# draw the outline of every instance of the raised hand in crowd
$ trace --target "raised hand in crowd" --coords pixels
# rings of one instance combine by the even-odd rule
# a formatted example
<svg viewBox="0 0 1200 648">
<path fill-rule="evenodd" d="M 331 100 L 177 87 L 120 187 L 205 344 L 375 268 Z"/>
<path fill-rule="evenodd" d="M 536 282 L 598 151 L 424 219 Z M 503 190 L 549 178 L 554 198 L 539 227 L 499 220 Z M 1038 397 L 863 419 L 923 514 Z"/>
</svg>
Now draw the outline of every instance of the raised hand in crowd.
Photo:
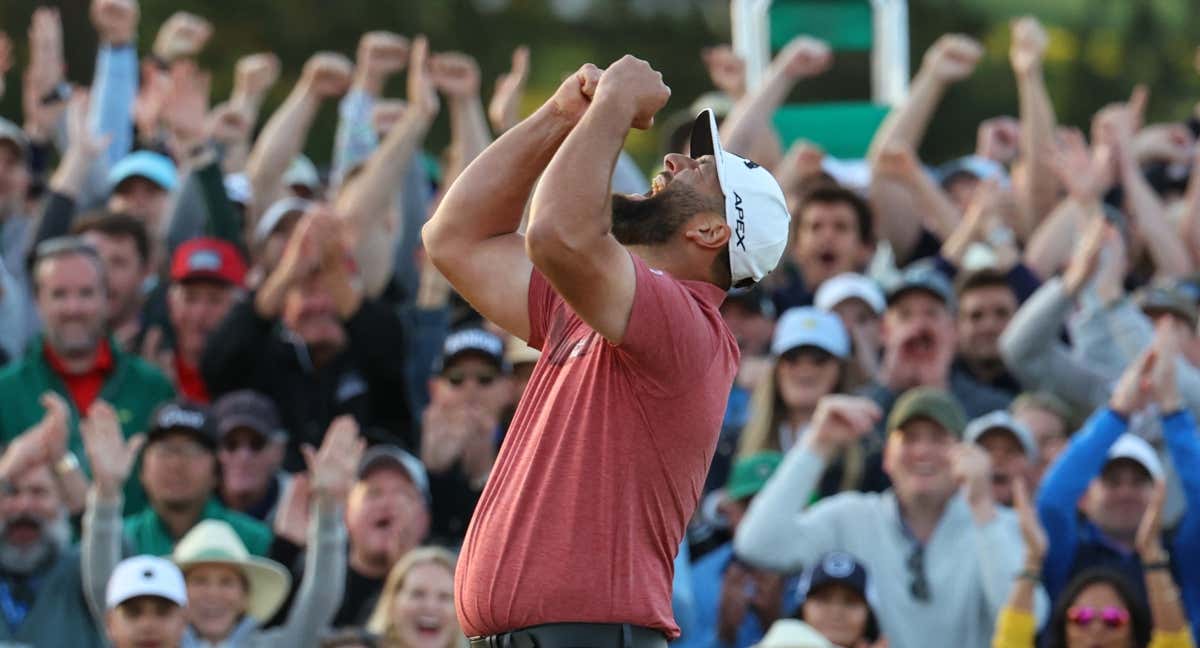
<svg viewBox="0 0 1200 648">
<path fill-rule="evenodd" d="M 214 142 L 224 146 L 227 157 L 231 148 L 248 142 L 251 133 L 252 125 L 243 112 L 231 102 L 225 102 L 213 107 L 205 117 L 205 135 Z"/>
<path fill-rule="evenodd" d="M 199 68 L 194 61 L 180 60 L 173 64 L 170 71 L 171 89 L 162 107 L 162 120 L 172 137 L 176 159 L 184 159 L 197 146 L 206 140 L 206 130 L 211 88 L 211 74 Z"/>
<path fill-rule="evenodd" d="M 975 155 L 990 159 L 1005 165 L 1010 165 L 1016 160 L 1020 151 L 1020 123 L 1012 117 L 1004 116 L 989 119 L 981 122 L 977 132 L 976 148 Z"/>
<path fill-rule="evenodd" d="M 480 74 L 478 65 L 474 58 L 461 52 L 446 52 L 433 55 L 429 60 L 429 75 L 435 87 L 452 102 L 478 100 L 480 90 Z"/>
<path fill-rule="evenodd" d="M 1156 480 L 1150 500 L 1138 527 L 1135 542 L 1135 548 L 1141 563 L 1155 632 L 1172 633 L 1181 633 L 1188 630 L 1188 621 L 1179 590 L 1168 566 L 1170 555 L 1164 545 L 1162 528 L 1163 508 L 1167 493 L 1166 481 Z"/>
<path fill-rule="evenodd" d="M 701 51 L 701 57 L 709 76 L 715 88 L 735 100 L 739 99 L 746 93 L 746 77 L 745 62 L 735 53 L 729 44 L 721 44 L 716 46 L 705 48 Z"/>
<path fill-rule="evenodd" d="M 143 433 L 125 439 L 115 410 L 106 402 L 97 399 L 89 409 L 86 418 L 80 423 L 80 432 L 92 473 L 93 483 L 99 497 L 104 501 L 114 501 L 119 497 L 146 438 Z"/>
<path fill-rule="evenodd" d="M 497 78 L 493 94 L 488 106 L 488 117 L 494 132 L 498 135 L 515 126 L 520 120 L 519 110 L 528 78 L 530 49 L 522 44 L 513 51 L 510 70 Z"/>
<path fill-rule="evenodd" d="M 1157 348 L 1153 345 L 1141 353 L 1137 358 L 1126 367 L 1113 390 L 1108 407 L 1115 412 L 1127 418 L 1134 413 L 1141 410 L 1152 401 L 1154 370 L 1155 366 L 1160 360 Z"/>
<path fill-rule="evenodd" d="M 493 438 L 498 422 L 496 418 L 479 405 L 465 403 L 457 393 L 448 389 L 434 389 L 432 395 L 432 401 L 423 414 L 421 456 L 423 462 L 431 473 L 445 473 L 461 463 L 461 469 L 474 484 L 485 479 L 495 458 L 495 451 Z"/>
<path fill-rule="evenodd" d="M 59 94 L 59 90 L 64 81 L 65 64 L 63 50 L 62 25 L 59 11 L 53 8 L 41 7 L 34 11 L 28 33 L 30 59 L 23 75 L 22 102 L 25 132 L 35 142 L 45 142 L 51 139 L 58 121 L 66 107 L 66 97 Z"/>
<path fill-rule="evenodd" d="M 952 473 L 968 503 L 977 524 L 982 525 L 990 521 L 995 515 L 995 502 L 992 489 L 992 466 L 990 456 L 979 444 L 964 441 L 959 443 L 952 453 Z"/>
<path fill-rule="evenodd" d="M 241 57 L 235 64 L 233 93 L 231 93 L 230 102 L 244 117 L 252 125 L 257 122 L 260 108 L 268 92 L 279 79 L 281 66 L 278 56 L 270 52 L 262 52 Z"/>
<path fill-rule="evenodd" d="M 204 47 L 213 33 L 213 25 L 205 18 L 183 11 L 178 11 L 165 21 L 158 31 L 152 49 L 154 56 L 164 63 L 173 63 L 181 59 L 196 57 Z"/>
<path fill-rule="evenodd" d="M 91 21 L 98 34 L 102 44 L 114 47 L 130 44 L 135 40 L 140 14 L 139 6 L 136 0 L 92 0 L 90 11 Z"/>
<path fill-rule="evenodd" d="M 1051 163 L 1059 178 L 1071 198 L 1081 205 L 1088 206 L 1098 201 L 1100 197 L 1111 185 L 1114 180 L 1113 150 L 1110 144 L 1097 145 L 1090 151 L 1081 132 L 1075 129 L 1069 129 L 1061 132 L 1051 158 Z"/>
<path fill-rule="evenodd" d="M 148 146 L 159 146 L 165 134 L 162 129 L 163 111 L 173 89 L 173 82 L 170 72 L 161 68 L 150 61 L 145 61 L 141 68 L 141 81 L 133 106 L 133 118 L 139 140 Z"/>
<path fill-rule="evenodd" d="M 0 457 L 0 480 L 8 481 L 37 466 L 52 466 L 66 454 L 69 414 L 68 406 L 63 398 L 55 392 L 46 392 L 41 395 L 39 401 L 45 410 L 43 417 L 37 424 L 10 442 Z"/>
<path fill-rule="evenodd" d="M 937 81 L 946 84 L 958 82 L 972 75 L 984 52 L 980 43 L 972 38 L 958 34 L 946 34 L 939 38 L 926 53 L 923 59 L 920 73 L 929 75 Z"/>
<path fill-rule="evenodd" d="M 394 99 L 392 100 L 381 100 L 376 102 L 372 109 L 371 118 L 371 124 L 379 139 L 384 139 L 392 129 L 402 118 L 407 108 L 407 101 Z"/>
<path fill-rule="evenodd" d="M 618 108 L 631 117 L 631 127 L 643 130 L 649 129 L 653 125 L 654 115 L 664 107 L 670 96 L 670 89 L 663 81 L 661 72 L 654 70 L 648 62 L 626 54 L 604 70 L 596 87 L 594 102 L 605 101 Z"/>
<path fill-rule="evenodd" d="M 333 98 L 340 96 L 346 92 L 352 80 L 353 66 L 348 58 L 340 54 L 329 52 L 317 52 L 305 63 L 299 84 L 309 95 L 321 99 Z"/>
<path fill-rule="evenodd" d="M 1009 54 L 1011 65 L 1018 78 L 1031 74 L 1040 73 L 1048 42 L 1047 34 L 1037 19 L 1031 16 L 1024 16 L 1013 21 L 1011 28 L 1011 42 Z"/>
<path fill-rule="evenodd" d="M 786 74 L 794 79 L 802 79 L 817 76 L 825 72 L 832 66 L 833 60 L 832 50 L 826 42 L 818 39 L 806 36 L 800 36 L 791 40 L 771 62 L 771 72 Z"/>
<path fill-rule="evenodd" d="M 1002 271 L 1009 271 L 1019 260 L 1019 252 L 1012 236 L 1005 238 L 991 236 L 999 228 L 1007 227 L 1007 220 L 1004 215 L 1006 207 L 1012 208 L 1011 194 L 1001 188 L 995 180 L 987 180 L 980 184 L 974 193 L 962 219 L 942 245 L 941 256 L 951 263 L 960 267 L 969 248 L 975 243 L 986 243 L 996 257 L 990 266 Z"/>
<path fill-rule="evenodd" d="M 109 135 L 95 135 L 88 126 L 88 114 L 90 106 L 90 92 L 85 89 L 77 89 L 72 95 L 67 105 L 66 123 L 69 145 L 49 182 L 50 187 L 58 193 L 71 197 L 78 196 L 83 189 L 92 165 L 102 154 L 111 138 Z"/>
<path fill-rule="evenodd" d="M 375 97 L 380 96 L 388 78 L 404 69 L 409 62 L 410 50 L 409 40 L 401 35 L 386 31 L 371 31 L 361 37 L 357 48 L 353 82 L 353 86 Z"/>
<path fill-rule="evenodd" d="M 356 479 L 359 464 L 366 447 L 366 441 L 359 435 L 359 427 L 353 416 L 343 415 L 334 419 L 327 431 L 319 449 L 315 449 L 306 443 L 301 449 L 308 469 L 308 489 L 318 497 L 336 504 L 344 503 Z"/>
<path fill-rule="evenodd" d="M 810 426 L 801 441 L 801 446 L 827 460 L 831 458 L 844 448 L 857 442 L 872 431 L 884 414 L 878 405 L 868 398 L 847 395 L 833 394 L 824 397 L 819 401 Z"/>
<path fill-rule="evenodd" d="M 1049 542 L 1045 529 L 1042 525 L 1032 501 L 1026 481 L 1022 478 L 1016 478 L 1013 482 L 1013 507 L 1016 514 L 1025 548 L 1024 566 L 1010 594 L 1007 605 L 1009 609 L 1031 614 L 1034 606 L 1034 595 L 1038 586 L 1044 559 L 1048 550 Z"/>
</svg>

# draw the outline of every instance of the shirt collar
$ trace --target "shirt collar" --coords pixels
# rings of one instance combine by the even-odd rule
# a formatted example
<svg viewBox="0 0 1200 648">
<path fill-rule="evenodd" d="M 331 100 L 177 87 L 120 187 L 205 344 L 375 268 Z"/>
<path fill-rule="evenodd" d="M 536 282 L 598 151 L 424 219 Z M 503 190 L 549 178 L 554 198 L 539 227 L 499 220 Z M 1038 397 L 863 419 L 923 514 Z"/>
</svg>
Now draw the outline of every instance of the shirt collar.
<svg viewBox="0 0 1200 648">
<path fill-rule="evenodd" d="M 101 338 L 93 365 L 86 373 L 100 372 L 105 373 L 112 370 L 114 364 L 114 359 L 111 347 L 107 338 Z M 43 342 L 43 350 L 46 360 L 54 371 L 60 375 L 83 375 L 69 373 L 63 361 L 48 342 Z"/>
</svg>

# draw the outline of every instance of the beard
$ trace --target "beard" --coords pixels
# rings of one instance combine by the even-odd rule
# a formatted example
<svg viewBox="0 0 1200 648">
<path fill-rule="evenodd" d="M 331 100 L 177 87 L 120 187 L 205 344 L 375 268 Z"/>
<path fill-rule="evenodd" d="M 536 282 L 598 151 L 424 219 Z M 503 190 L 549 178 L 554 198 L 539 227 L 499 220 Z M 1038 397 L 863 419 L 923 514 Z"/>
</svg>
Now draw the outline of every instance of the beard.
<svg viewBox="0 0 1200 648">
<path fill-rule="evenodd" d="M 87 327 L 80 331 L 76 326 L 73 331 L 69 332 L 49 328 L 45 328 L 45 338 L 53 350 L 63 356 L 70 357 L 84 355 L 94 350 L 99 343 L 103 335 L 103 329 L 99 327 Z"/>
<path fill-rule="evenodd" d="M 724 213 L 724 200 L 707 197 L 684 185 L 672 182 L 663 190 L 645 199 L 634 199 L 622 194 L 612 194 L 612 234 L 623 245 L 660 245 L 668 242 L 684 223 L 694 215 L 703 212 Z"/>
<path fill-rule="evenodd" d="M 0 538 L 4 535 L 10 525 L 21 524 L 35 524 L 41 532 L 39 539 L 27 546 L 17 546 L 4 542 L 0 542 L 0 570 L 13 574 L 28 575 L 53 557 L 58 555 L 70 545 L 71 529 L 67 516 L 64 511 L 53 520 L 48 522 L 29 516 L 21 516 L 0 522 Z"/>
</svg>

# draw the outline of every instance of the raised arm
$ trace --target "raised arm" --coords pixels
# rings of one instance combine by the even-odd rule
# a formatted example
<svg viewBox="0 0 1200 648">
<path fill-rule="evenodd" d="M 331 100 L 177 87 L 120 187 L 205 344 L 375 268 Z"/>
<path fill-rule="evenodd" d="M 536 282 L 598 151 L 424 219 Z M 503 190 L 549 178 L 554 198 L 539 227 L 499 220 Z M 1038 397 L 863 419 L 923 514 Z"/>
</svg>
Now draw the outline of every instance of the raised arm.
<svg viewBox="0 0 1200 648">
<path fill-rule="evenodd" d="M 537 179 L 587 109 L 600 77 L 600 70 L 588 63 L 562 83 L 553 97 L 532 115 L 508 131 L 480 154 L 463 172 L 442 198 L 437 210 L 422 230 L 422 240 L 433 263 L 467 301 L 488 319 L 526 341 L 530 334 L 528 295 L 532 264 L 526 255 L 524 238 L 517 233 L 526 203 Z"/>
<path fill-rule="evenodd" d="M 720 131 L 723 148 L 742 156 L 752 156 L 765 138 L 776 138 L 771 121 L 776 111 L 799 80 L 819 75 L 828 70 L 832 63 L 832 55 L 829 46 L 822 41 L 804 36 L 798 36 L 788 43 L 772 62 L 759 86 L 752 92 L 740 98 L 722 124 Z M 772 169 L 779 164 L 777 160 L 758 160 L 766 167 Z"/>
<path fill-rule="evenodd" d="M 136 0 L 93 0 L 90 15 L 100 41 L 92 90 L 94 100 L 91 105 L 89 120 L 92 132 L 109 136 L 104 158 L 105 165 L 112 166 L 132 149 L 131 115 L 134 100 L 138 90 L 138 59 L 135 40 L 139 18 L 139 8 Z"/>
<path fill-rule="evenodd" d="M 1014 21 L 1011 28 L 1012 42 L 1010 49 L 1010 60 L 1017 83 L 1020 121 L 1020 154 L 1025 173 L 1024 182 L 1017 185 L 1019 205 L 1034 225 L 1041 222 L 1054 208 L 1057 202 L 1060 186 L 1054 174 L 1045 143 L 1053 140 L 1056 124 L 1054 109 L 1046 88 L 1042 65 L 1047 43 L 1046 32 L 1035 18 L 1027 16 Z"/>
<path fill-rule="evenodd" d="M 495 133 L 502 134 L 518 123 L 520 106 L 528 76 L 528 70 L 530 51 L 527 46 L 519 46 L 513 51 L 510 70 L 499 77 L 496 82 L 492 97 L 488 106 L 488 118 Z"/>
<path fill-rule="evenodd" d="M 920 217 L 912 223 L 919 224 L 931 232 L 940 240 L 946 241 L 952 236 L 961 219 L 959 211 L 946 194 L 921 167 L 914 150 L 904 144 L 893 144 L 882 150 L 876 159 L 873 169 L 874 176 L 891 181 L 899 188 L 908 193 Z"/>
<path fill-rule="evenodd" d="M 33 143 L 49 145 L 54 141 L 59 121 L 65 107 L 65 92 L 70 87 L 64 85 L 65 68 L 61 18 L 57 8 L 41 7 L 34 10 L 28 34 L 30 56 L 29 63 L 24 72 L 22 86 L 22 106 L 25 132 Z"/>
<path fill-rule="evenodd" d="M 276 199 L 281 189 L 281 178 L 291 160 L 302 150 L 313 121 L 323 100 L 342 95 L 350 84 L 352 66 L 349 60 L 338 54 L 322 52 L 314 55 L 306 62 L 301 76 L 284 102 L 272 115 L 255 143 L 246 164 L 246 173 L 252 187 L 254 210 L 256 216 Z"/>
<path fill-rule="evenodd" d="M 484 150 L 492 141 L 480 96 L 480 74 L 477 62 L 468 55 L 456 52 L 434 54 L 430 61 L 429 72 L 437 89 L 446 96 L 450 119 L 451 138 L 448 162 L 446 166 L 443 181 L 444 185 L 450 185 L 468 164 Z"/>
<path fill-rule="evenodd" d="M 408 65 L 410 46 L 408 39 L 398 34 L 384 31 L 373 31 L 362 35 L 358 45 L 353 79 L 349 90 L 339 103 L 331 175 L 332 187 L 340 187 L 349 171 L 369 157 L 379 144 L 379 136 L 372 123 L 372 114 L 388 79 Z"/>
<path fill-rule="evenodd" d="M 426 69 L 427 40 L 419 36 L 414 43 L 408 81 L 409 106 L 398 124 L 392 128 L 383 142 L 367 161 L 361 173 L 344 186 L 336 202 L 336 210 L 349 226 L 348 236 L 362 272 L 365 294 L 375 297 L 383 291 L 391 277 L 393 265 L 393 234 L 396 227 L 394 200 L 396 192 L 438 111 L 438 101 Z"/>
<path fill-rule="evenodd" d="M 551 161 L 533 196 L 526 242 L 529 258 L 574 311 L 595 330 L 615 345 L 623 340 L 633 304 L 636 285 L 635 269 L 629 252 L 612 235 L 611 179 L 616 160 L 631 126 L 647 128 L 669 97 L 670 90 L 648 63 L 627 55 L 607 68 L 597 85 L 592 105 Z"/>
<path fill-rule="evenodd" d="M 1046 531 L 1041 525 L 1030 499 L 1027 487 L 1023 479 L 1017 479 L 1014 483 L 1014 509 L 1017 515 L 1025 548 L 1023 568 L 1017 576 L 1004 608 L 998 618 L 993 644 L 994 648 L 1009 646 L 1033 645 L 1037 627 L 1034 614 L 1035 598 L 1038 591 L 1044 557 L 1047 551 L 1048 541 Z"/>
<path fill-rule="evenodd" d="M 919 148 L 929 123 L 947 88 L 953 83 L 963 80 L 972 74 L 983 53 L 982 45 L 965 35 L 947 34 L 938 39 L 926 53 L 920 69 L 912 81 L 907 99 L 900 105 L 893 108 L 880 126 L 869 147 L 868 159 L 873 164 L 883 149 L 892 144 L 903 144 L 914 150 Z"/>
</svg>

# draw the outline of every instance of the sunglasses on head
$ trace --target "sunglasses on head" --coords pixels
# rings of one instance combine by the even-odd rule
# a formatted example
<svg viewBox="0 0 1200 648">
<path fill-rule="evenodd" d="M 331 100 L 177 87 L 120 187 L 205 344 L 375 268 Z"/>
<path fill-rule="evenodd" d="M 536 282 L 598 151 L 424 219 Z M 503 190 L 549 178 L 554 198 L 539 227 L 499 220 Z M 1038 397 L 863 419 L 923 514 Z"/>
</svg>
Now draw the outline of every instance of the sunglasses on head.
<svg viewBox="0 0 1200 648">
<path fill-rule="evenodd" d="M 1113 628 L 1122 628 L 1130 622 L 1130 615 L 1128 611 L 1122 608 L 1111 606 L 1100 608 L 1088 606 L 1074 606 L 1069 609 L 1067 616 L 1070 622 L 1079 626 L 1088 626 L 1097 619 L 1103 622 L 1106 627 Z"/>
<path fill-rule="evenodd" d="M 483 372 L 475 373 L 451 370 L 444 374 L 444 378 L 453 386 L 457 387 L 463 385 L 466 381 L 471 380 L 484 387 L 491 385 L 496 380 L 498 376 L 496 372 Z"/>
</svg>

